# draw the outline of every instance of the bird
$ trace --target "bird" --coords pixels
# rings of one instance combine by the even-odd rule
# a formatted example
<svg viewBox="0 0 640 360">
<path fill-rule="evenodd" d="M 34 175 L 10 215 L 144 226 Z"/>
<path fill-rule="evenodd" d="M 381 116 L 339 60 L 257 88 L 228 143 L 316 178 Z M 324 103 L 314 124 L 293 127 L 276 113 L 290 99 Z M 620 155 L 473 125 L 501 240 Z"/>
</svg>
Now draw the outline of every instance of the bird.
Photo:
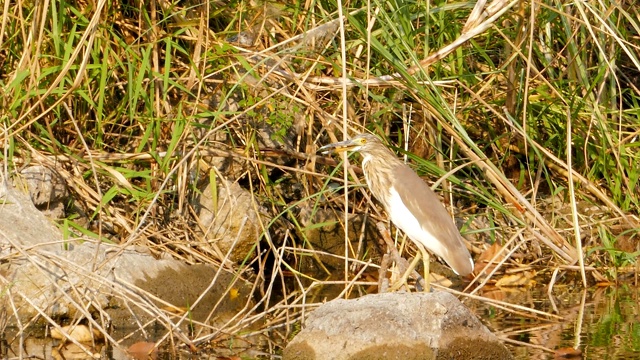
<svg viewBox="0 0 640 360">
<path fill-rule="evenodd" d="M 345 151 L 359 152 L 363 158 L 362 167 L 367 185 L 373 195 L 383 206 L 393 224 L 407 235 L 412 241 L 421 245 L 444 260 L 457 275 L 466 276 L 473 271 L 474 263 L 460 233 L 449 214 L 432 189 L 414 172 L 412 168 L 399 159 L 377 136 L 367 133 L 362 133 L 348 140 L 327 145 L 320 148 L 318 152 L 325 153 L 333 152 L 340 153 Z"/>
</svg>

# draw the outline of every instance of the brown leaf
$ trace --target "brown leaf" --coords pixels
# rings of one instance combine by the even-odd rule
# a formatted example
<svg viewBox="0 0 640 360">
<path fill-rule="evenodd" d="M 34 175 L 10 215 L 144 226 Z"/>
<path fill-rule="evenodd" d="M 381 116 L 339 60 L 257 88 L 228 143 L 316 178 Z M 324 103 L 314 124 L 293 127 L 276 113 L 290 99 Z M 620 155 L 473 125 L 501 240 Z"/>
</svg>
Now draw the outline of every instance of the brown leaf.
<svg viewBox="0 0 640 360">
<path fill-rule="evenodd" d="M 430 272 L 429 274 L 430 284 L 436 284 L 443 287 L 450 288 L 452 285 L 452 281 L 447 278 L 439 274 Z"/>
<path fill-rule="evenodd" d="M 526 271 L 511 275 L 506 275 L 501 278 L 496 282 L 495 287 L 530 287 L 534 286 L 537 282 L 532 278 L 536 275 L 536 271 L 527 272 L 529 271 Z"/>
<path fill-rule="evenodd" d="M 576 349 L 568 347 L 569 348 L 561 348 L 556 350 L 554 354 L 554 359 L 577 359 L 582 358 L 582 353 L 580 349 Z"/>
<path fill-rule="evenodd" d="M 180 315 L 178 316 L 184 315 L 187 311 L 188 309 L 184 307 L 179 307 L 168 305 L 170 306 L 164 306 L 160 308 L 165 311 L 166 311 L 175 315 Z"/>
<path fill-rule="evenodd" d="M 131 357 L 136 360 L 145 360 L 149 359 L 156 360 L 158 353 L 157 348 L 155 343 L 151 342 L 138 342 L 131 345 L 127 350 L 127 351 Z"/>
<path fill-rule="evenodd" d="M 501 301 L 504 301 L 506 297 L 506 293 L 503 290 L 492 287 L 489 288 L 485 287 L 482 290 L 482 296 L 489 299 Z"/>
<path fill-rule="evenodd" d="M 487 263 L 503 248 L 498 243 L 494 243 L 479 256 L 476 261 L 473 273 L 479 276 L 486 276 L 492 272 L 496 265 L 495 264 L 499 263 L 504 257 L 504 252 L 491 264 Z"/>
</svg>

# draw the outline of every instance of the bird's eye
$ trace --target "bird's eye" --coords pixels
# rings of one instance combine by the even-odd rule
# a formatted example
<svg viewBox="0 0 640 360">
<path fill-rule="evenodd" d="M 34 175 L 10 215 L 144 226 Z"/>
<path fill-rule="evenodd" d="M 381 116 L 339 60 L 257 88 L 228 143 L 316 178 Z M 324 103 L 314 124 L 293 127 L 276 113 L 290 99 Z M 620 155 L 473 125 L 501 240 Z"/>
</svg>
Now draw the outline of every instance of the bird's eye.
<svg viewBox="0 0 640 360">
<path fill-rule="evenodd" d="M 367 140 L 365 139 L 361 139 L 361 141 L 360 141 L 362 145 L 366 144 Z"/>
</svg>

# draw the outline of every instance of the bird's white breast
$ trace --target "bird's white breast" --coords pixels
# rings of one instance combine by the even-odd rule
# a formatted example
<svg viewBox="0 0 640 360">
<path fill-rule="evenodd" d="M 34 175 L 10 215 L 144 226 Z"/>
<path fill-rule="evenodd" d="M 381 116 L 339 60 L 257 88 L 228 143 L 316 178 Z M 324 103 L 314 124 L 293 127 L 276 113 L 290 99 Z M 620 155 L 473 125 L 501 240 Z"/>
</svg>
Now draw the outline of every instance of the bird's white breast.
<svg viewBox="0 0 640 360">
<path fill-rule="evenodd" d="M 445 257 L 446 250 L 442 245 L 440 241 L 424 228 L 414 215 L 410 212 L 393 185 L 390 189 L 390 193 L 389 204 L 390 208 L 388 211 L 392 222 L 406 234 L 411 239 L 422 244 L 428 249 L 440 257 Z"/>
</svg>

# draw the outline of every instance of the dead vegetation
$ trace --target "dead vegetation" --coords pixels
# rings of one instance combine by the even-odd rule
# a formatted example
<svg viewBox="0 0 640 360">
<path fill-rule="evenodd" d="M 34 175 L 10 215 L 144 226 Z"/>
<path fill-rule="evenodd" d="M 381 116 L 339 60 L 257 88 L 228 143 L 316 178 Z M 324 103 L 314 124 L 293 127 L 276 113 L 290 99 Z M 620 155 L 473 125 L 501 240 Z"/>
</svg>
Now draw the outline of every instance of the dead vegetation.
<svg viewBox="0 0 640 360">
<path fill-rule="evenodd" d="M 112 2 L 95 2 L 47 3 L 5 3 L 0 30 L 0 66 L 3 179 L 15 178 L 29 165 L 47 166 L 63 179 L 72 196 L 58 225 L 66 236 L 146 248 L 157 257 L 169 255 L 188 264 L 211 264 L 231 271 L 252 285 L 242 312 L 222 324 L 204 324 L 192 333 L 177 335 L 178 324 L 164 307 L 152 311 L 167 333 L 153 341 L 201 349 L 229 345 L 225 340 L 263 335 L 270 340 L 258 345 L 272 355 L 296 332 L 301 318 L 318 303 L 334 297 L 358 296 L 374 290 L 384 248 L 373 225 L 387 217 L 362 186 L 357 166 L 345 169 L 338 160 L 315 154 L 316 148 L 366 129 L 386 138 L 426 180 L 433 182 L 466 234 L 479 267 L 464 296 L 480 296 L 485 288 L 501 282 L 510 286 L 554 285 L 558 280 L 586 285 L 615 281 L 637 272 L 639 179 L 638 60 L 638 12 L 632 3 L 599 3 L 479 2 L 475 10 L 461 4 L 388 2 L 350 3 L 340 16 L 340 2 L 289 3 L 221 2 Z M 226 214 L 256 215 L 214 232 L 210 223 L 202 222 L 198 200 L 206 194 L 213 220 L 227 206 Z M 5 308 L 0 326 L 17 326 L 20 334 L 30 323 L 15 324 L 16 315 Z M 409 259 L 414 251 L 399 238 L 400 253 Z M 107 340 L 114 347 L 136 331 Z M 554 318 L 531 308 L 518 308 L 519 312 Z M 1 255 L 0 261 L 12 261 L 13 253 Z M 58 319 L 46 319 L 56 330 Z M 238 290 L 228 285 L 227 296 Z"/>
</svg>

